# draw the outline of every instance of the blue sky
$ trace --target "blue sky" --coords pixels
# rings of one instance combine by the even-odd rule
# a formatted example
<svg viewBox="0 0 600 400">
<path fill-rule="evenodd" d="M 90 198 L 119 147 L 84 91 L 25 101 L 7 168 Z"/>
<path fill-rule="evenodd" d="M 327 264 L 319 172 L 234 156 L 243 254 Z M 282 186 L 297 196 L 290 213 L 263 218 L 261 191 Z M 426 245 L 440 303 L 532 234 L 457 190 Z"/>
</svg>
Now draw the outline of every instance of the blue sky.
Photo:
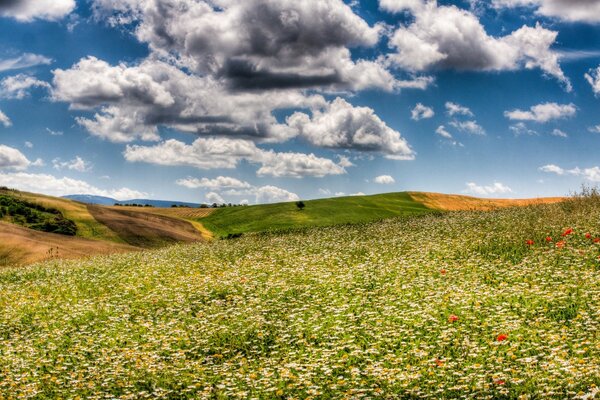
<svg viewBox="0 0 600 400">
<path fill-rule="evenodd" d="M 527 197 L 564 195 L 582 186 L 600 183 L 600 158 L 597 153 L 600 136 L 600 1 L 574 4 L 566 0 L 425 1 L 421 0 L 342 1 L 338 0 L 212 0 L 27 0 L 0 5 L 0 185 L 57 195 L 91 193 L 123 199 L 142 197 L 200 202 L 266 202 L 409 190 L 457 193 L 491 197 Z"/>
</svg>

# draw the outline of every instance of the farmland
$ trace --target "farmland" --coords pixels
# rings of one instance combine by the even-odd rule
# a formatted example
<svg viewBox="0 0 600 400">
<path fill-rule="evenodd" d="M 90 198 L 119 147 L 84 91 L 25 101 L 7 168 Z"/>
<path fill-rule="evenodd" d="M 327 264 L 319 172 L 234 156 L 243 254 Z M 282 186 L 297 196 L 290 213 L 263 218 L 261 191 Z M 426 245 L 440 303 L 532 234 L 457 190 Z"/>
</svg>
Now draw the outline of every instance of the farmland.
<svg viewBox="0 0 600 400">
<path fill-rule="evenodd" d="M 29 398 L 399 398 L 590 398 L 600 385 L 600 296 L 599 231 L 600 201 L 596 195 L 560 203 L 480 212 L 426 213 L 361 224 L 301 229 L 285 233 L 247 234 L 236 240 L 196 244 L 75 261 L 53 261 L 25 268 L 3 269 L 0 274 L 0 397 Z"/>
</svg>

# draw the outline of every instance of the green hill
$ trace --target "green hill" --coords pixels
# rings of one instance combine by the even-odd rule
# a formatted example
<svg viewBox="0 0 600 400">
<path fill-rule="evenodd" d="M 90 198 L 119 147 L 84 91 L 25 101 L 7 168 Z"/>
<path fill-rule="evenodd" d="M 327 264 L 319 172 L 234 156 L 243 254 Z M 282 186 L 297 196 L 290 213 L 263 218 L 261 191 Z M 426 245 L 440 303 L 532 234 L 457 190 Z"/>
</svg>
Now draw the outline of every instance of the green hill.
<svg viewBox="0 0 600 400">
<path fill-rule="evenodd" d="M 406 192 L 363 196 L 356 196 L 304 201 L 306 207 L 300 211 L 294 202 L 218 209 L 213 213 L 199 220 L 203 225 L 217 236 L 250 232 L 275 231 L 296 228 L 370 222 L 393 217 L 422 214 L 435 211 L 416 201 Z"/>
</svg>

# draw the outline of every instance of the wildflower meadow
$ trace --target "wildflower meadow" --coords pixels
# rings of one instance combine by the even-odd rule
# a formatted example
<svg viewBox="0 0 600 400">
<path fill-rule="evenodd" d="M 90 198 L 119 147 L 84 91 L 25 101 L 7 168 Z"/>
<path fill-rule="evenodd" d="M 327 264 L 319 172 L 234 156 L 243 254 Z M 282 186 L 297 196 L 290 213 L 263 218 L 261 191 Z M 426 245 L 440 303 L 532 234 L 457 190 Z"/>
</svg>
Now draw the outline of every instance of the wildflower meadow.
<svg viewBox="0 0 600 400">
<path fill-rule="evenodd" d="M 483 212 L 458 212 L 399 218 L 373 223 L 301 230 L 285 233 L 247 234 L 241 238 L 77 261 L 55 261 L 26 268 L 0 270 L 0 398 L 129 399 L 157 398 L 242 399 L 279 399 L 474 398 L 481 399 L 600 398 L 600 202 L 594 195 L 557 204 Z"/>
</svg>

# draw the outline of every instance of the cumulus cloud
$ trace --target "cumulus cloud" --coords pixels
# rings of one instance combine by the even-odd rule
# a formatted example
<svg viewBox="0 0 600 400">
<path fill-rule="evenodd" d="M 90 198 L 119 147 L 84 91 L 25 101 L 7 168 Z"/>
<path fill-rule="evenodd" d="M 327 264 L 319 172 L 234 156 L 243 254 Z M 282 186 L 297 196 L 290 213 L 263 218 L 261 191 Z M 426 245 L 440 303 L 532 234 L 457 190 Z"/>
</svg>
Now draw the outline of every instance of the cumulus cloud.
<svg viewBox="0 0 600 400">
<path fill-rule="evenodd" d="M 577 111 L 577 109 L 574 104 L 545 103 L 530 107 L 530 110 L 517 110 L 507 111 L 503 114 L 510 120 L 527 121 L 533 121 L 539 123 L 545 123 L 551 120 L 562 119 L 574 116 Z"/>
<path fill-rule="evenodd" d="M 22 170 L 27 169 L 27 167 L 31 165 L 31 162 L 18 150 L 14 148 L 4 145 L 0 145 L 0 169 L 7 169 Z"/>
<path fill-rule="evenodd" d="M 553 164 L 549 164 L 539 168 L 540 172 L 551 173 L 561 176 L 575 176 L 582 177 L 587 180 L 593 182 L 600 182 L 600 167 L 596 166 L 589 168 L 582 169 L 578 167 L 571 169 L 565 169 L 557 165 Z"/>
<path fill-rule="evenodd" d="M 593 91 L 596 96 L 600 96 L 600 66 L 595 69 L 592 69 L 587 73 L 584 76 L 587 81 L 591 86 Z"/>
<path fill-rule="evenodd" d="M 512 189 L 509 187 L 499 182 L 496 182 L 491 185 L 479 185 L 473 182 L 466 183 L 467 187 L 463 192 L 472 194 L 480 196 L 486 196 L 503 194 L 512 193 Z"/>
<path fill-rule="evenodd" d="M 209 192 L 205 197 L 207 202 L 210 203 L 222 204 L 226 203 L 222 196 L 215 192 Z"/>
<path fill-rule="evenodd" d="M 60 19 L 71 13 L 74 9 L 76 5 L 75 0 L 5 0 L 0 2 L 0 17 L 8 17 L 13 18 L 21 22 L 30 22 L 37 19 L 55 21 Z"/>
<path fill-rule="evenodd" d="M 422 10 L 425 5 L 423 0 L 380 0 L 379 3 L 381 9 L 390 12 L 394 13 L 406 11 L 416 12 Z"/>
<path fill-rule="evenodd" d="M 217 75 L 225 79 L 233 89 L 264 89 L 334 87 L 360 90 L 373 87 L 392 91 L 398 83 L 378 60 L 353 60 L 350 49 L 360 47 L 373 47 L 379 42 L 381 26 L 370 26 L 341 0 L 247 0 L 243 1 L 221 0 L 214 1 L 172 0 L 159 2 L 148 0 L 94 0 L 95 17 L 108 20 L 113 24 L 137 23 L 136 36 L 141 42 L 147 43 L 156 56 L 166 59 L 175 58 L 176 62 L 200 74 Z"/>
<path fill-rule="evenodd" d="M 8 127 L 12 126 L 12 123 L 9 117 L 4 113 L 0 110 L 0 124 L 4 126 L 4 127 Z"/>
<path fill-rule="evenodd" d="M 449 116 L 461 115 L 466 116 L 473 117 L 474 115 L 470 109 L 459 104 L 451 102 L 446 102 L 445 105 L 446 111 Z"/>
<path fill-rule="evenodd" d="M 209 76 L 197 76 L 186 73 L 171 64 L 154 60 L 147 60 L 136 66 L 121 64 L 113 66 L 92 56 L 81 60 L 70 69 L 54 71 L 52 96 L 55 101 L 69 102 L 73 109 L 100 110 L 91 118 L 80 117 L 76 120 L 93 135 L 115 142 L 129 142 L 137 139 L 148 140 L 159 140 L 157 127 L 161 125 L 185 132 L 201 134 L 242 136 L 273 141 L 285 141 L 295 134 L 293 130 L 277 121 L 273 114 L 273 110 L 296 108 L 312 109 L 327 104 L 321 95 L 306 95 L 300 91 L 288 90 L 277 90 L 261 92 L 230 92 L 219 80 Z"/>
<path fill-rule="evenodd" d="M 466 121 L 460 121 L 454 120 L 450 122 L 450 125 L 462 132 L 474 135 L 485 135 L 485 131 L 483 127 L 480 126 L 477 121 L 472 120 Z"/>
<path fill-rule="evenodd" d="M 385 155 L 388 159 L 409 160 L 414 159 L 415 154 L 407 142 L 398 131 L 394 130 L 388 126 L 368 107 L 355 107 L 339 97 L 323 109 L 314 111 L 312 117 L 302 112 L 297 112 L 287 118 L 287 124 L 296 130 L 298 134 L 316 146 L 331 148 L 351 149 L 360 151 L 379 152 Z"/>
<path fill-rule="evenodd" d="M 493 6 L 497 8 L 506 8 L 525 7 L 534 8 L 538 15 L 554 18 L 570 22 L 577 22 L 596 23 L 600 22 L 600 3 L 594 0 L 493 0 Z"/>
<path fill-rule="evenodd" d="M 569 135 L 565 132 L 557 128 L 550 133 L 553 136 L 565 138 L 569 137 L 567 136 Z"/>
<path fill-rule="evenodd" d="M 176 184 L 192 189 L 196 189 L 198 188 L 214 190 L 233 189 L 247 189 L 252 186 L 247 182 L 242 181 L 238 179 L 230 177 L 219 176 L 219 177 L 213 179 L 203 178 L 201 179 L 189 177 L 184 179 L 177 180 Z"/>
<path fill-rule="evenodd" d="M 120 200 L 126 200 L 134 198 L 143 198 L 149 196 L 145 193 L 127 188 L 113 189 L 101 189 L 86 182 L 65 177 L 60 178 L 47 174 L 34 174 L 22 172 L 4 173 L 0 171 L 0 185 L 31 192 L 42 193 L 55 196 L 60 196 L 76 194 L 86 194 L 110 197 Z"/>
<path fill-rule="evenodd" d="M 411 119 L 418 121 L 423 119 L 427 119 L 432 118 L 435 114 L 434 110 L 432 108 L 425 106 L 421 103 L 417 103 L 416 105 L 411 112 Z"/>
<path fill-rule="evenodd" d="M 447 139 L 453 139 L 453 137 L 447 130 L 444 125 L 442 125 L 438 127 L 435 132 L 440 136 Z"/>
<path fill-rule="evenodd" d="M 594 133 L 600 133 L 600 125 L 596 125 L 596 126 L 589 127 L 588 130 L 589 132 Z"/>
<path fill-rule="evenodd" d="M 538 132 L 529 128 L 528 128 L 526 124 L 522 122 L 519 122 L 510 126 L 509 127 L 510 131 L 512 131 L 515 136 L 529 135 L 531 136 L 538 135 Z"/>
<path fill-rule="evenodd" d="M 127 146 L 124 155 L 129 162 L 143 162 L 168 166 L 189 166 L 201 169 L 234 168 L 242 161 L 260 165 L 256 175 L 263 176 L 302 178 L 306 176 L 321 177 L 328 175 L 338 175 L 346 173 L 344 166 L 335 163 L 329 159 L 317 157 L 313 154 L 293 153 L 277 153 L 271 150 L 267 151 L 257 147 L 252 141 L 238 139 L 216 138 L 199 138 L 189 145 L 179 141 L 172 139 L 153 146 Z M 343 158 L 340 163 L 344 162 Z"/>
<path fill-rule="evenodd" d="M 265 186 L 261 187 L 252 185 L 248 182 L 242 181 L 236 178 L 220 176 L 214 179 L 204 178 L 199 179 L 190 177 L 178 180 L 176 184 L 192 189 L 203 189 L 212 190 L 206 196 L 207 202 L 220 204 L 225 203 L 222 194 L 237 196 L 242 196 L 251 195 L 255 196 L 257 203 L 267 203 L 287 201 L 294 201 L 299 199 L 297 195 L 284 189 L 273 186 Z"/>
<path fill-rule="evenodd" d="M 393 184 L 396 182 L 394 178 L 392 176 L 388 175 L 383 175 L 376 177 L 374 180 L 375 183 L 382 184 L 386 185 Z"/>
<path fill-rule="evenodd" d="M 90 163 L 79 156 L 77 156 L 73 159 L 68 161 L 63 161 L 59 158 L 55 158 L 52 162 L 54 168 L 58 170 L 65 169 L 71 170 L 79 172 L 86 172 L 91 171 L 92 167 L 91 163 Z"/>
<path fill-rule="evenodd" d="M 439 68 L 479 71 L 509 71 L 524 68 L 530 69 L 539 68 L 547 75 L 551 76 L 562 82 L 567 90 L 571 90 L 570 82 L 563 72 L 559 64 L 559 54 L 551 49 L 556 40 L 558 33 L 544 28 L 538 24 L 534 27 L 524 26 L 504 37 L 494 37 L 488 34 L 476 15 L 469 11 L 453 6 L 438 6 L 436 0 L 423 3 L 403 1 L 397 2 L 388 1 L 384 3 L 399 3 L 399 7 L 383 7 L 391 11 L 408 10 L 414 15 L 414 22 L 400 26 L 390 38 L 390 44 L 397 52 L 389 56 L 389 62 L 401 68 L 416 72 Z"/>
<path fill-rule="evenodd" d="M 49 89 L 50 85 L 46 82 L 39 80 L 32 76 L 25 74 L 18 74 L 18 75 L 7 77 L 0 81 L 0 98 L 15 99 L 22 99 L 29 96 L 29 91 L 34 88 L 44 88 Z"/>
<path fill-rule="evenodd" d="M 265 203 L 288 202 L 301 200 L 298 195 L 281 188 L 269 185 L 257 188 L 255 193 L 256 195 L 256 203 Z"/>
<path fill-rule="evenodd" d="M 44 56 L 30 53 L 26 53 L 14 58 L 4 59 L 0 59 L 0 72 L 29 68 L 34 66 L 41 65 L 46 65 L 51 64 L 52 60 Z"/>
</svg>

